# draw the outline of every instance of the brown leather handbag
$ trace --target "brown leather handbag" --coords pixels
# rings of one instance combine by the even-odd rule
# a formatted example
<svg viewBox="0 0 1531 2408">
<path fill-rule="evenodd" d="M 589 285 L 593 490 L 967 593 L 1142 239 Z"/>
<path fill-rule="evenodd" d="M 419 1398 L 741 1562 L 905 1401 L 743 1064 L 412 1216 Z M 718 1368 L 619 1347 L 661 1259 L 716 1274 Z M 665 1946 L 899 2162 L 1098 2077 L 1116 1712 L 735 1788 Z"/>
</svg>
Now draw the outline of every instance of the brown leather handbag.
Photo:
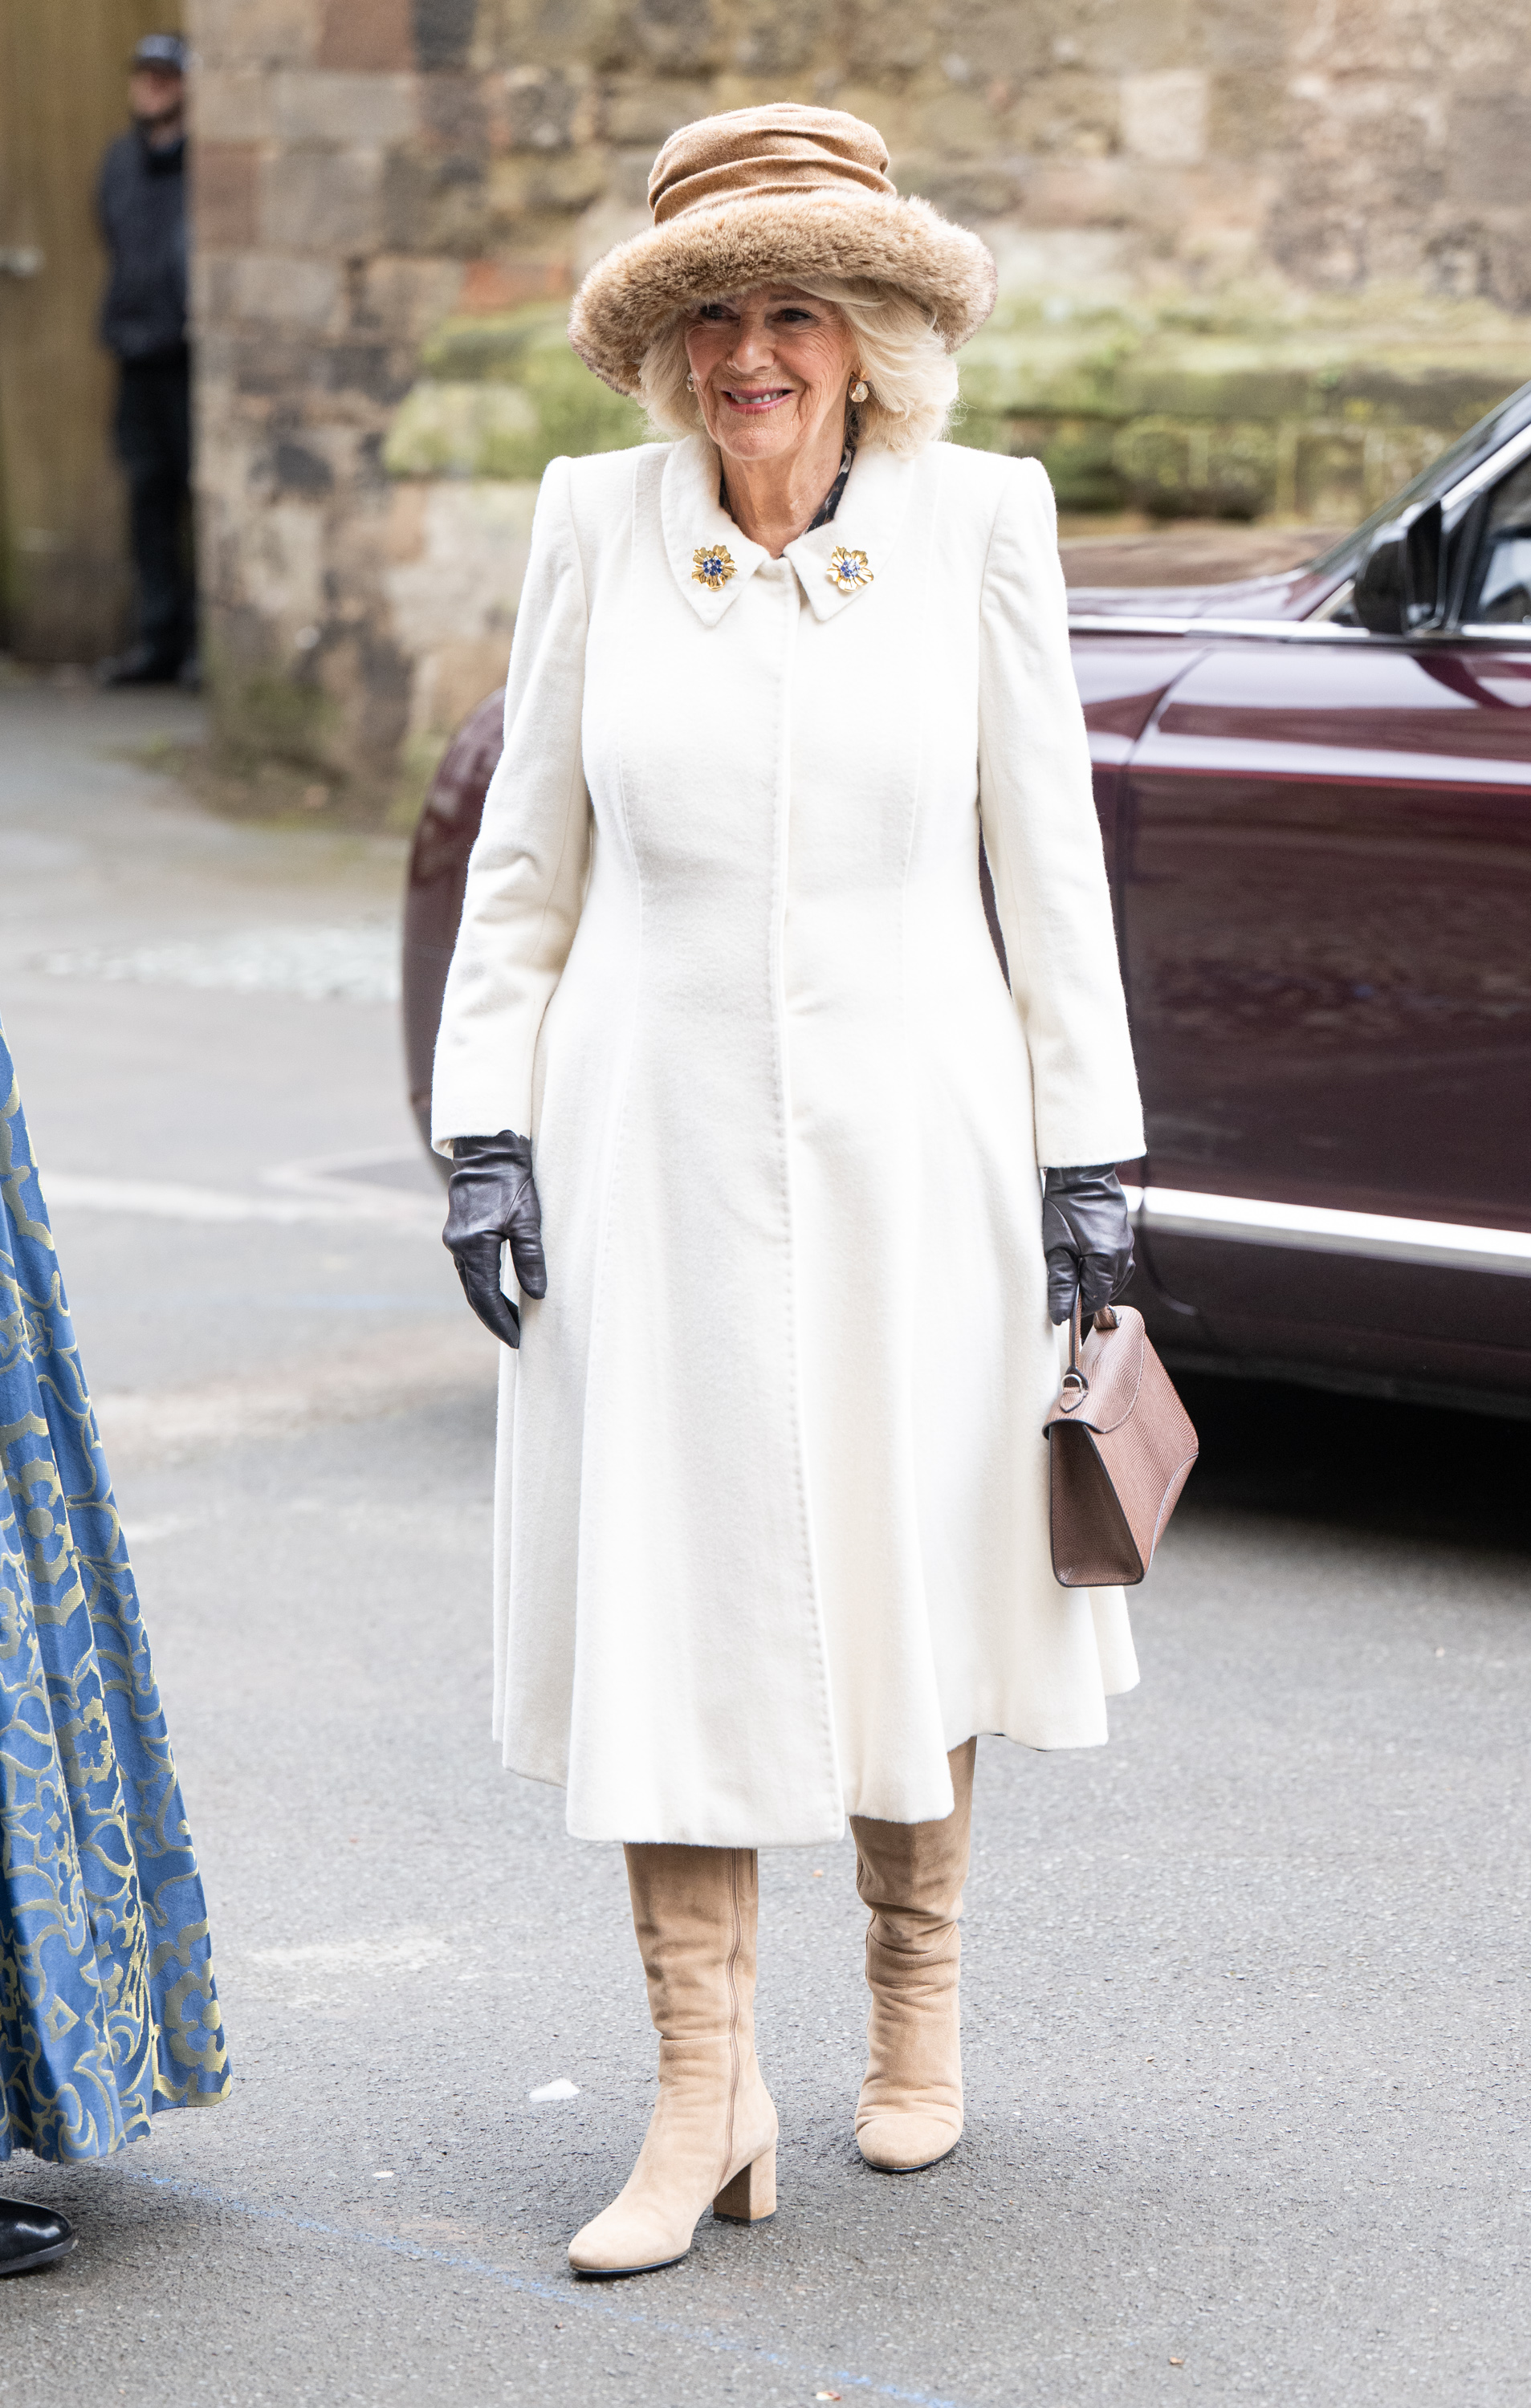
<svg viewBox="0 0 1531 2408">
<path fill-rule="evenodd" d="M 1108 1308 L 1093 1315 L 1093 1328 L 1081 1343 L 1079 1306 L 1076 1299 L 1070 1333 L 1070 1359 L 1059 1397 L 1043 1427 L 1049 1445 L 1051 1550 L 1055 1578 L 1065 1587 L 1132 1585 L 1142 1581 L 1196 1458 L 1199 1447 L 1194 1427 L 1149 1340 L 1140 1312 L 1129 1306 Z"/>
</svg>

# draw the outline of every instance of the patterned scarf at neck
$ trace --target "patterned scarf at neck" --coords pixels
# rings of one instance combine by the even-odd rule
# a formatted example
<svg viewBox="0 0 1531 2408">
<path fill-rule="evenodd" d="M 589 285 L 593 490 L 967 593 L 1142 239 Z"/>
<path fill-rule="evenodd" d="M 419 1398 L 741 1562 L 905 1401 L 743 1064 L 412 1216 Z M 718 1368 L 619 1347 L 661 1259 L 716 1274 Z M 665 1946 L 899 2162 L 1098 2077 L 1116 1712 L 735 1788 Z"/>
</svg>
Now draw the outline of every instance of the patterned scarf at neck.
<svg viewBox="0 0 1531 2408">
<path fill-rule="evenodd" d="M 818 510 L 804 532 L 812 532 L 832 522 L 845 491 L 855 455 L 855 444 L 847 438 L 836 477 Z M 719 505 L 729 516 L 733 516 L 728 501 L 726 480 L 720 466 Z"/>
</svg>

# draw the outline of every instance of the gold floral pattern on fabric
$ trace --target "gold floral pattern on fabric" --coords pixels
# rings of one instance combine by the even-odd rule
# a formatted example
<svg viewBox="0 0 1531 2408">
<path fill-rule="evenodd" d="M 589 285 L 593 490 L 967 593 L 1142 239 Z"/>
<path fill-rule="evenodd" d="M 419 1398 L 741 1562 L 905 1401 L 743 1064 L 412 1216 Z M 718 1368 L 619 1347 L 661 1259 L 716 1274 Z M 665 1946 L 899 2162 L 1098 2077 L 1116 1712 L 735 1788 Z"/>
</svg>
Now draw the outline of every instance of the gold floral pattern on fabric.
<svg viewBox="0 0 1531 2408">
<path fill-rule="evenodd" d="M 697 548 L 693 556 L 693 580 L 715 592 L 719 591 L 736 573 L 736 567 L 726 546 L 720 544 Z"/>
<path fill-rule="evenodd" d="M 831 554 L 827 573 L 831 582 L 842 592 L 850 593 L 871 584 L 874 580 L 864 552 L 838 545 Z"/>
<path fill-rule="evenodd" d="M 230 2080 L 200 1883 L 121 1525 L 71 1324 L 4 1030 L 0 1030 L 0 2159 L 20 2146 L 61 2161 L 106 2155 L 145 2133 L 154 2110 L 222 2100 Z"/>
</svg>

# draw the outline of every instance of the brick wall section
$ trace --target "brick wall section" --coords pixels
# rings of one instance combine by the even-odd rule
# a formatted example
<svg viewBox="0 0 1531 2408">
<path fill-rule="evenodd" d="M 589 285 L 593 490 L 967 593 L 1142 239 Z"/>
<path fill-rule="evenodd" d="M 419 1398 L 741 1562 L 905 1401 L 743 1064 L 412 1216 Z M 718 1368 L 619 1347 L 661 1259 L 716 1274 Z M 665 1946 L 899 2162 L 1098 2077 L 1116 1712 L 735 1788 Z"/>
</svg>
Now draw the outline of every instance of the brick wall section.
<svg viewBox="0 0 1531 2408">
<path fill-rule="evenodd" d="M 461 675 L 423 702 L 418 656 L 391 601 L 462 520 L 389 484 L 380 449 L 427 332 L 453 312 L 494 311 L 568 292 L 589 259 L 641 222 L 649 161 L 668 132 L 695 115 L 781 95 L 829 102 L 874 120 L 888 138 L 899 180 L 986 232 L 1012 285 L 1113 276 L 1139 286 L 1272 274 L 1342 292 L 1390 280 L 1531 309 L 1531 62 L 1520 7 L 1429 0 L 196 0 L 195 182 L 203 549 L 210 662 L 223 722 L 234 736 L 321 760 L 383 803 L 411 738 L 455 709 L 503 647 L 514 590 L 486 595 L 483 622 L 464 628 Z"/>
</svg>

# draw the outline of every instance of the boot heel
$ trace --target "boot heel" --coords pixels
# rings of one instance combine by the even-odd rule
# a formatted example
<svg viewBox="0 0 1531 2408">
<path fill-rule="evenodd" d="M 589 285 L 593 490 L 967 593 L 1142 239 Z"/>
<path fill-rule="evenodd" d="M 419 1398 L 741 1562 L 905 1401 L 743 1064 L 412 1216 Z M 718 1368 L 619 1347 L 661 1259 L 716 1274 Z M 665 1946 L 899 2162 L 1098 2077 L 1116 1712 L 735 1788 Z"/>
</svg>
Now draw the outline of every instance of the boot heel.
<svg viewBox="0 0 1531 2408">
<path fill-rule="evenodd" d="M 737 2173 L 715 2196 L 712 2204 L 715 2216 L 734 2220 L 756 2221 L 772 2215 L 776 2208 L 775 2144 Z"/>
</svg>

